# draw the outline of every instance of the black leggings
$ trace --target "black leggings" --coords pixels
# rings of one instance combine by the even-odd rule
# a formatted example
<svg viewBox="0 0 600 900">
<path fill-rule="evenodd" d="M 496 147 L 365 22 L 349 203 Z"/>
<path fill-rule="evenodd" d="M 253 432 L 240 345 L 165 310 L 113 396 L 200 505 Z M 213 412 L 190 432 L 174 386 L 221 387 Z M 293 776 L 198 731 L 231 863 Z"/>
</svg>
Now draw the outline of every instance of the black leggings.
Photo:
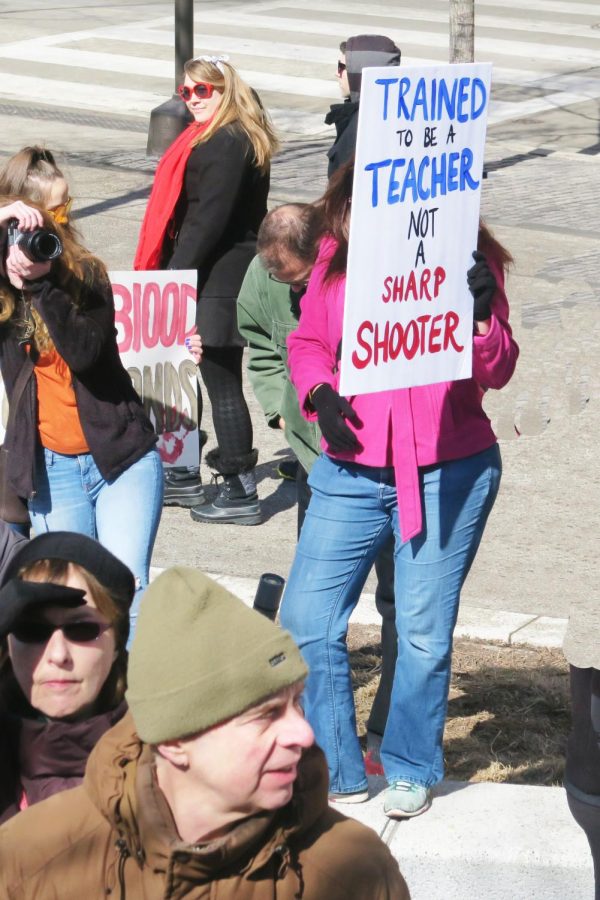
<svg viewBox="0 0 600 900">
<path fill-rule="evenodd" d="M 593 858 L 595 879 L 595 900 L 600 900 L 600 671 L 592 668 L 578 668 L 571 665 L 570 671 L 572 710 L 572 728 L 568 742 L 565 778 L 568 802 L 572 815 L 586 834 Z"/>
<path fill-rule="evenodd" d="M 220 454 L 223 459 L 229 459 L 247 455 L 252 451 L 253 437 L 252 423 L 242 388 L 242 369 L 243 347 L 205 347 L 203 349 L 203 357 L 199 369 L 211 403 L 213 423 Z M 202 421 L 202 397 L 199 389 L 198 396 L 198 422 Z"/>
<path fill-rule="evenodd" d="M 600 806 L 591 805 L 574 796 L 567 787 L 567 799 L 570 810 L 575 820 L 585 833 L 589 843 L 593 862 L 595 886 L 594 900 L 600 900 Z"/>
</svg>

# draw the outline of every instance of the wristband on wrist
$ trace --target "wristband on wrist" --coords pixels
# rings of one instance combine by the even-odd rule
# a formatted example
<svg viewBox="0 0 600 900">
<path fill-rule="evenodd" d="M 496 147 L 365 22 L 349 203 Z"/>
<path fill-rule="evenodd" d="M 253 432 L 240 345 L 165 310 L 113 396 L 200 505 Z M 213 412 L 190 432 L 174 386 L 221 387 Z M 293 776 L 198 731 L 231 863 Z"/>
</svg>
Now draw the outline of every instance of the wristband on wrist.
<svg viewBox="0 0 600 900">
<path fill-rule="evenodd" d="M 311 389 L 308 393 L 308 399 L 311 404 L 313 404 L 313 400 L 315 392 L 325 383 L 319 383 Z"/>
</svg>

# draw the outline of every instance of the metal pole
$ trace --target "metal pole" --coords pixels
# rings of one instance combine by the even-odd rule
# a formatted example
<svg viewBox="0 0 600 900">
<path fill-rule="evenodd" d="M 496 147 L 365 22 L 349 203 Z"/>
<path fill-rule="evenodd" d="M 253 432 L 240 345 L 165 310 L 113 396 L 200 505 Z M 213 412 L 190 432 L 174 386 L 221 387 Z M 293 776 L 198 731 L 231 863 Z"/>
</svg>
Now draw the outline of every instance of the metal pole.
<svg viewBox="0 0 600 900">
<path fill-rule="evenodd" d="M 449 9 L 450 15 L 450 38 L 449 59 L 450 63 L 466 63 L 474 61 L 474 36 L 475 0 L 451 0 Z"/>
<path fill-rule="evenodd" d="M 176 89 L 183 79 L 183 64 L 193 56 L 193 0 L 174 0 L 175 54 L 175 89 L 171 98 L 151 111 L 146 155 L 161 155 L 191 120 L 186 107 L 177 96 Z"/>
<path fill-rule="evenodd" d="M 193 46 L 193 20 L 194 16 L 193 11 L 193 0 L 175 0 L 175 89 L 183 80 L 183 67 L 185 62 L 193 57 L 194 53 Z"/>
</svg>

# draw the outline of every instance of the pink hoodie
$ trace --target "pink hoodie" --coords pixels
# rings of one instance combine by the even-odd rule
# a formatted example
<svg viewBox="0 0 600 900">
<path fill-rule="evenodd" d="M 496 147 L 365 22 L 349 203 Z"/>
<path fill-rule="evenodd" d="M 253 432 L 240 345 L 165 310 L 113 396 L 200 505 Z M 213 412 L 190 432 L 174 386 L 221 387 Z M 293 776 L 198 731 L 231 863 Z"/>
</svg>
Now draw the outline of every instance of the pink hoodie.
<svg viewBox="0 0 600 900">
<path fill-rule="evenodd" d="M 422 520 L 418 467 L 468 456 L 482 451 L 495 444 L 496 438 L 481 403 L 484 388 L 502 388 L 509 381 L 514 371 L 519 351 L 508 323 L 508 303 L 505 293 L 502 267 L 491 257 L 488 263 L 497 280 L 498 288 L 492 303 L 491 329 L 487 334 L 473 336 L 473 378 L 463 380 L 355 396 L 349 399 L 362 424 L 356 427 L 348 419 L 347 424 L 356 434 L 363 448 L 349 453 L 333 453 L 323 438 L 321 447 L 332 457 L 376 467 L 394 466 L 398 496 L 402 540 L 408 540 L 421 532 Z M 325 283 L 325 274 L 336 245 L 332 238 L 324 238 L 301 307 L 299 328 L 287 338 L 291 378 L 297 390 L 302 411 L 307 419 L 314 420 L 316 416 L 308 398 L 309 391 L 318 384 L 327 383 L 337 390 L 339 381 L 336 353 L 342 334 L 345 278 L 337 278 Z"/>
</svg>

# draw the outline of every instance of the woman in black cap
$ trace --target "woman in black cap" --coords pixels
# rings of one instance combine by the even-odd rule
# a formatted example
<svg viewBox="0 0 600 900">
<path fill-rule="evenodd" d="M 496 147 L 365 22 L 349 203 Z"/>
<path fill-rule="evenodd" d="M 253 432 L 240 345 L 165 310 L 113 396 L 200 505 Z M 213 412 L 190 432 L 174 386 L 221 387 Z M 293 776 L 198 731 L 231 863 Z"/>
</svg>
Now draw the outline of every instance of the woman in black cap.
<svg viewBox="0 0 600 900">
<path fill-rule="evenodd" d="M 10 562 L 0 594 L 0 809 L 0 823 L 26 807 L 81 782 L 88 756 L 98 739 L 124 715 L 129 611 L 136 587 L 130 570 L 99 543 L 83 535 L 67 532 L 51 532 L 39 536 L 19 550 Z"/>
</svg>

